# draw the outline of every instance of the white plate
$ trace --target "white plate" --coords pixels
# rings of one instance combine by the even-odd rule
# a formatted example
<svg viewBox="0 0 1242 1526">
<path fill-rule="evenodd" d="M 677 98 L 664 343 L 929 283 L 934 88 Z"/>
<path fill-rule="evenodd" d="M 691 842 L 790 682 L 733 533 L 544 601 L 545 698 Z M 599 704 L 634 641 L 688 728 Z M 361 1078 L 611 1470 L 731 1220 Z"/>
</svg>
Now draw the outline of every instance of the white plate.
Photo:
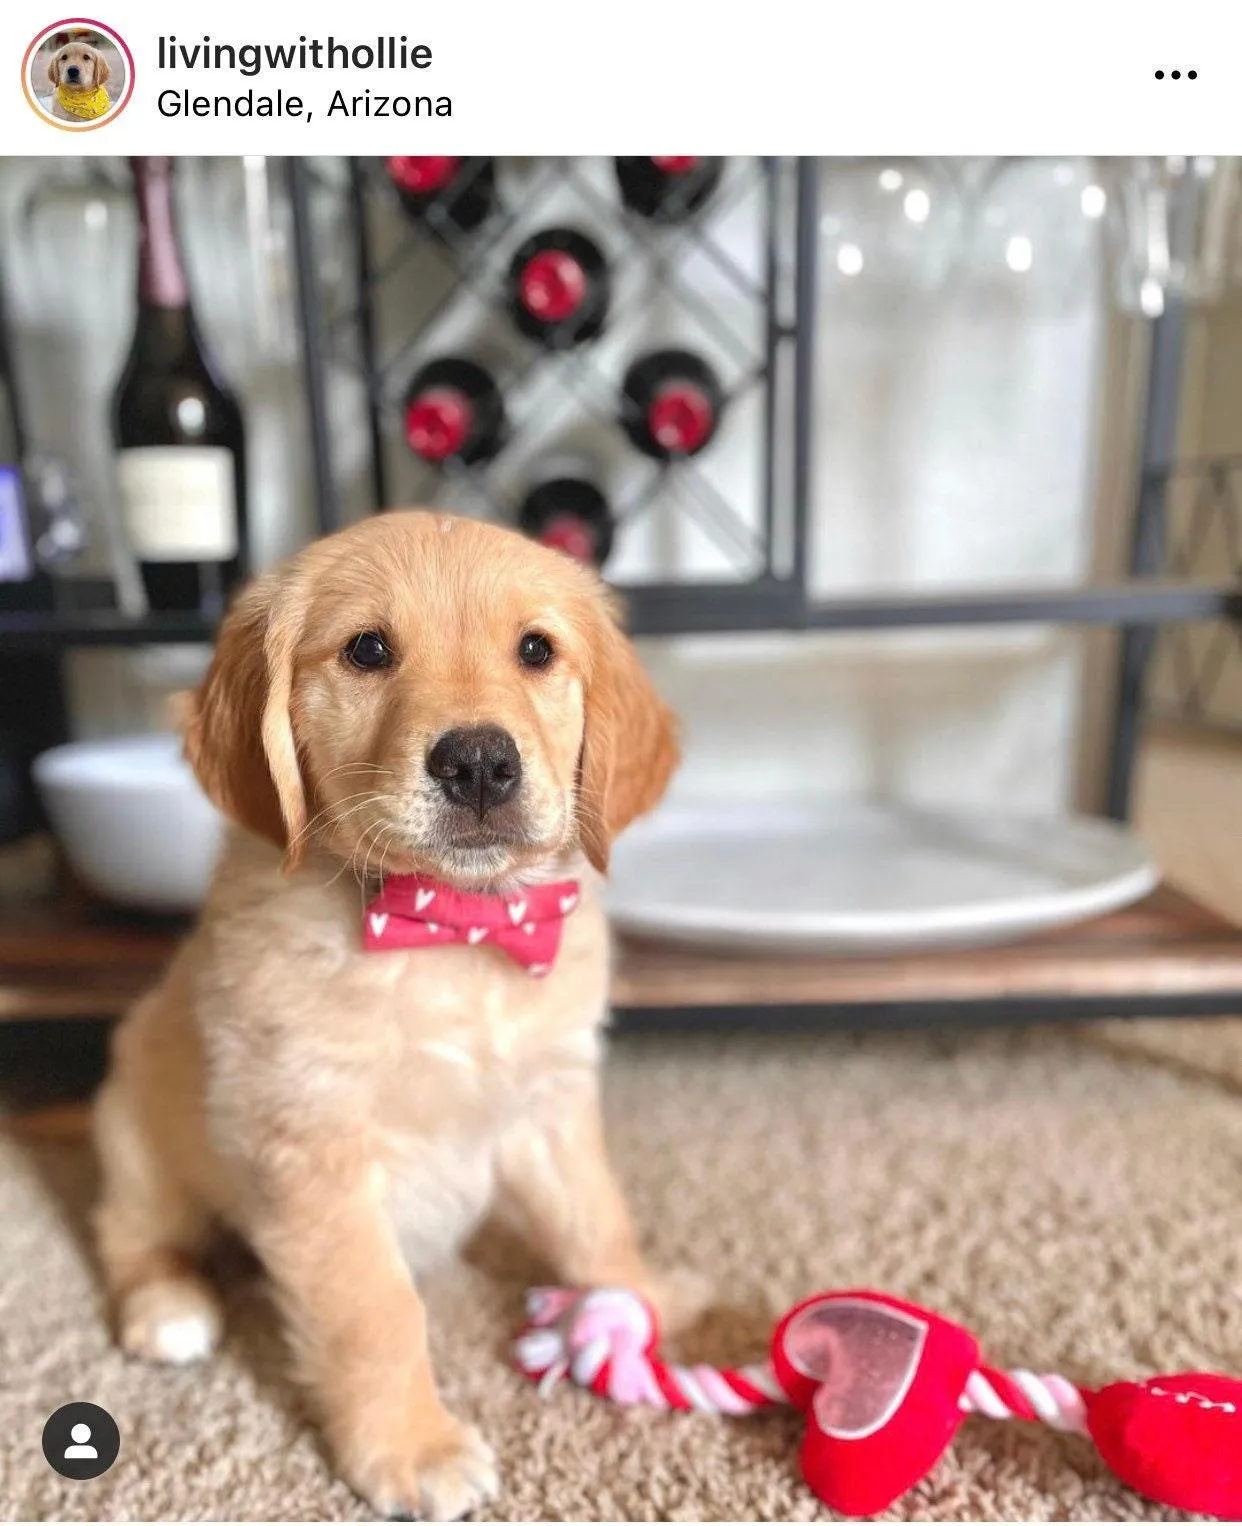
<svg viewBox="0 0 1242 1526">
<path fill-rule="evenodd" d="M 1124 829 L 1108 821 L 1085 818 L 1009 818 L 993 813 L 951 813 L 843 802 L 738 801 L 699 806 L 670 802 L 628 831 L 614 847 L 609 899 L 616 926 L 642 935 L 736 951 L 771 950 L 858 952 L 992 944 L 1083 919 L 1135 902 L 1157 885 L 1159 873 L 1139 843 Z"/>
</svg>

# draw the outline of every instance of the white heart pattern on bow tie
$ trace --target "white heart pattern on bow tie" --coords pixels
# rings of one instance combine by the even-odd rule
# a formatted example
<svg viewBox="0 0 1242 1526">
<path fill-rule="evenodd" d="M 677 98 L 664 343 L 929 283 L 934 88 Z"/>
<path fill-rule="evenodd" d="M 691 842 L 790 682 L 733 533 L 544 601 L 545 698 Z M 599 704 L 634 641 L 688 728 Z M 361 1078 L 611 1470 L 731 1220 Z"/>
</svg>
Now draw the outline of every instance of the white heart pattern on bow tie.
<svg viewBox="0 0 1242 1526">
<path fill-rule="evenodd" d="M 522 930 L 525 935 L 529 936 L 533 936 L 536 930 L 536 924 L 532 922 L 528 922 L 523 925 Z"/>
<path fill-rule="evenodd" d="M 508 904 L 507 909 L 512 921 L 515 925 L 520 923 L 525 914 L 527 909 L 527 905 L 526 901 L 516 901 Z"/>
<path fill-rule="evenodd" d="M 549 972 L 550 966 L 546 964 L 533 964 L 528 967 L 528 972 L 531 977 L 541 977 L 546 976 Z"/>
<path fill-rule="evenodd" d="M 377 937 L 382 937 L 390 916 L 386 913 L 372 913 L 370 916 L 370 922 L 373 934 Z"/>
<path fill-rule="evenodd" d="M 485 939 L 487 936 L 488 929 L 484 927 L 474 927 L 467 930 L 467 940 L 470 945 L 476 945 Z"/>
<path fill-rule="evenodd" d="M 559 908 L 562 915 L 567 915 L 575 908 L 578 902 L 578 897 L 576 893 L 572 893 L 559 898 Z"/>
<path fill-rule="evenodd" d="M 416 912 L 420 912 L 434 900 L 436 894 L 435 890 L 427 889 L 418 889 L 415 893 L 415 908 Z"/>
<path fill-rule="evenodd" d="M 425 926 L 428 933 L 433 935 L 437 934 L 440 929 L 439 923 L 427 922 Z"/>
</svg>

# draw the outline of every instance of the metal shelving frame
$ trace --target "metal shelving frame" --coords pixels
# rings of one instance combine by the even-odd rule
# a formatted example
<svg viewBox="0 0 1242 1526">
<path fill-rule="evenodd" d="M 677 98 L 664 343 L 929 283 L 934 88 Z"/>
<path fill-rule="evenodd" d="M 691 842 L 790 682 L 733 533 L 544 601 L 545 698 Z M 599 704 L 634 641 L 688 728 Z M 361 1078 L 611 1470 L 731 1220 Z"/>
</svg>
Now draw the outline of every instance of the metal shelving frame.
<svg viewBox="0 0 1242 1526">
<path fill-rule="evenodd" d="M 814 600 L 807 587 L 813 434 L 813 376 L 819 338 L 817 331 L 819 161 L 805 158 L 797 162 L 796 291 L 793 324 L 782 321 L 772 276 L 768 284 L 769 382 L 766 424 L 765 523 L 769 531 L 765 572 L 744 583 L 659 585 L 625 590 L 632 629 L 641 635 L 772 630 L 856 631 L 939 626 L 1042 623 L 1119 628 L 1123 635 L 1113 717 L 1106 797 L 1108 814 L 1121 821 L 1128 816 L 1144 686 L 1155 640 L 1163 626 L 1180 622 L 1242 619 L 1242 581 L 1212 583 L 1159 578 L 1165 561 L 1167 487 L 1175 455 L 1185 322 L 1184 302 L 1172 292 L 1152 326 L 1147 391 L 1129 565 L 1131 580 L 1121 585 Z M 298 159 L 290 165 L 308 400 L 315 431 L 315 459 L 319 524 L 327 531 L 340 521 L 326 405 L 328 348 L 317 291 L 317 256 L 310 213 L 311 169 Z M 375 363 L 373 303 L 375 277 L 370 247 L 365 176 L 355 160 L 350 179 L 358 279 L 356 314 L 368 394 L 376 505 L 382 505 L 384 484 Z M 794 345 L 793 426 L 790 522 L 792 557 L 786 574 L 773 571 L 770 534 L 777 515 L 771 462 L 778 447 L 775 425 L 777 350 L 788 341 Z M 1177 218 L 1194 220 L 1196 188 L 1188 176 L 1174 210 Z M 777 266 L 779 226 L 770 214 L 766 237 L 769 273 Z"/>
</svg>

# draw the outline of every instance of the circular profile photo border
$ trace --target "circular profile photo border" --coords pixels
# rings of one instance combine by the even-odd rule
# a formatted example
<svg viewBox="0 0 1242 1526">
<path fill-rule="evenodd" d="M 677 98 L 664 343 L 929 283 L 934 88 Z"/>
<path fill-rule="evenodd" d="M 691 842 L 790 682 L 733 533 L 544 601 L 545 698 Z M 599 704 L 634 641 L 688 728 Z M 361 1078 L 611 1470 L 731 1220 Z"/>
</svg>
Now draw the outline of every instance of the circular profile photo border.
<svg viewBox="0 0 1242 1526">
<path fill-rule="evenodd" d="M 133 92 L 135 77 L 133 55 L 127 43 L 113 28 L 90 18 L 74 17 L 61 20 L 44 27 L 27 46 L 21 65 L 21 79 L 23 91 L 28 103 L 40 120 L 57 129 L 79 134 L 110 125 L 128 105 Z M 60 121 L 43 109 L 31 88 L 30 71 L 33 57 L 48 38 L 59 31 L 73 27 L 92 28 L 108 37 L 124 56 L 127 73 L 127 82 L 124 94 L 109 113 L 98 121 L 79 124 Z"/>
</svg>

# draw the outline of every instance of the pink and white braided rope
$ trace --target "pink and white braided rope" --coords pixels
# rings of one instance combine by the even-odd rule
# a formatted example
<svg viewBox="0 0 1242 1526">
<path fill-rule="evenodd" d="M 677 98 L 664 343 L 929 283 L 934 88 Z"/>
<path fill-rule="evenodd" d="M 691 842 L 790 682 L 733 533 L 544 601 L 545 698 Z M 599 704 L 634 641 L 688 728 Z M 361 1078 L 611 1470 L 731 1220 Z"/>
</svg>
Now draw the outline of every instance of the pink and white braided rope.
<svg viewBox="0 0 1242 1526">
<path fill-rule="evenodd" d="M 514 1346 L 517 1365 L 547 1395 L 563 1378 L 620 1404 L 731 1415 L 744 1415 L 789 1402 L 767 1361 L 735 1369 L 720 1369 L 704 1364 L 686 1366 L 668 1363 L 649 1354 L 655 1328 L 645 1302 L 628 1290 L 604 1288 L 585 1293 L 542 1287 L 528 1294 L 526 1327 Z"/>
<path fill-rule="evenodd" d="M 1082 1392 L 1068 1380 L 1058 1374 L 1036 1374 L 1025 1369 L 1002 1370 L 981 1364 L 969 1377 L 959 1403 L 961 1410 L 995 1419 L 1020 1419 L 1040 1422 L 1060 1431 L 1087 1434 L 1086 1407 Z"/>
<path fill-rule="evenodd" d="M 546 1396 L 564 1379 L 619 1404 L 739 1416 L 790 1403 L 768 1361 L 730 1369 L 668 1363 L 651 1354 L 655 1330 L 650 1311 L 639 1297 L 626 1289 L 604 1288 L 585 1293 L 541 1287 L 527 1295 L 527 1323 L 514 1348 L 518 1367 Z M 994 1418 L 1034 1420 L 1063 1431 L 1086 1432 L 1084 1395 L 1063 1376 L 980 1366 L 971 1374 L 960 1402 L 961 1410 Z"/>
</svg>

